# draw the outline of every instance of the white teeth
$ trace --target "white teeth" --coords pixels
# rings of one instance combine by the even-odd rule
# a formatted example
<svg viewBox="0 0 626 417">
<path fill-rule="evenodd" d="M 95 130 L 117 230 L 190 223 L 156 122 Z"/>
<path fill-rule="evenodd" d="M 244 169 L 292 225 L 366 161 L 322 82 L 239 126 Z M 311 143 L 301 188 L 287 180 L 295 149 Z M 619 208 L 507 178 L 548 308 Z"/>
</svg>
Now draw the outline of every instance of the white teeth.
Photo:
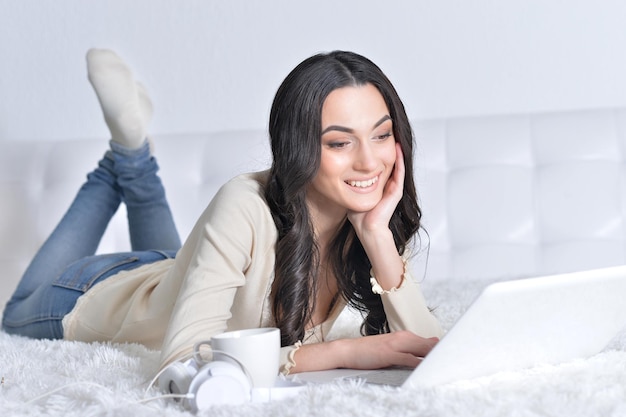
<svg viewBox="0 0 626 417">
<path fill-rule="evenodd" d="M 371 179 L 366 181 L 350 181 L 348 182 L 350 186 L 361 188 L 365 188 L 370 186 L 377 182 L 378 178 L 379 177 L 375 177 Z"/>
</svg>

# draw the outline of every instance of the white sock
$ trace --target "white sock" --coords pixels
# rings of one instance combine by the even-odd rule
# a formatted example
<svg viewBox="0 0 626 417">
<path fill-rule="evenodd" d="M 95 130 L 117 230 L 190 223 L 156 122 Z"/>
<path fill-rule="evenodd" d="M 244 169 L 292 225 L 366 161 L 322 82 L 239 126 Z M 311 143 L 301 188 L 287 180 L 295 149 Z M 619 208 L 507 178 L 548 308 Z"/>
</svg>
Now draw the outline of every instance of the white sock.
<svg viewBox="0 0 626 417">
<path fill-rule="evenodd" d="M 152 115 L 152 104 L 144 87 L 135 81 L 132 72 L 122 59 L 111 50 L 101 49 L 90 49 L 87 54 L 88 77 L 96 93 L 102 109 L 106 123 L 110 131 L 112 140 L 132 149 L 140 148 L 146 139 L 147 125 Z"/>
</svg>

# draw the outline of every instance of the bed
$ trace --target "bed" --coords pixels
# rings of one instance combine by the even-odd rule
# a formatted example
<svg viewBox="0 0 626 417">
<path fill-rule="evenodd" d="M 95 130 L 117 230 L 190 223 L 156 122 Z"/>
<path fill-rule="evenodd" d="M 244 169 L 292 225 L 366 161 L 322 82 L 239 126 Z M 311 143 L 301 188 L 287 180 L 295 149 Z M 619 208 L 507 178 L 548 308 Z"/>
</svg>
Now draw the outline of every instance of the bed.
<svg viewBox="0 0 626 417">
<path fill-rule="evenodd" d="M 448 330 L 484 287 L 491 282 L 625 264 L 626 252 L 626 109 L 584 109 L 547 113 L 480 116 L 432 120 L 414 120 L 417 143 L 415 172 L 427 233 L 423 232 L 411 267 L 443 327 Z M 411 415 L 552 416 L 626 415 L 626 333 L 620 332 L 600 354 L 565 363 L 497 374 L 426 389 L 407 390 L 346 381 L 310 386 L 291 399 L 266 403 L 216 407 L 198 414 L 216 416 L 348 416 Z M 117 416 L 182 416 L 190 414 L 148 385 L 157 368 L 158 353 L 138 345 L 29 340 L 0 332 L 0 409 L 4 415 L 72 416 L 98 415 Z M 106 147 L 106 139 L 33 142 L 0 142 L 0 237 L 0 261 L 4 275 L 0 284 L 0 302 L 5 303 L 29 259 L 66 208 L 79 184 Z M 270 162 L 267 140 L 263 131 L 232 131 L 190 135 L 155 136 L 156 154 L 179 230 L 184 237 L 221 183 L 236 173 L 266 168 Z M 99 249 L 102 253 L 128 249 L 123 210 L 118 212 Z M 339 336 L 353 316 L 347 314 L 340 319 L 334 331 Z"/>
</svg>

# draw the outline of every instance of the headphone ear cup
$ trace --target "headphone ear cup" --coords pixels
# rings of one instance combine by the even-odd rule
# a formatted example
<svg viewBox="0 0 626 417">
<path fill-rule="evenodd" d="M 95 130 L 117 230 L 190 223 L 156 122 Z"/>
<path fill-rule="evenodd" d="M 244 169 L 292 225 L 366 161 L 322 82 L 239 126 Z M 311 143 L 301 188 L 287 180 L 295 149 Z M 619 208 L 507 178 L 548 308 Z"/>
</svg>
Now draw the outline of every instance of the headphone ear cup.
<svg viewBox="0 0 626 417">
<path fill-rule="evenodd" d="M 158 386 L 161 391 L 173 394 L 180 394 L 184 395 L 188 393 L 189 388 L 197 369 L 188 362 L 183 363 L 179 362 L 174 362 L 168 366 L 158 378 Z"/>
<path fill-rule="evenodd" d="M 213 361 L 203 366 L 192 380 L 188 392 L 194 396 L 187 400 L 189 408 L 194 412 L 214 405 L 223 404 L 241 404 L 250 401 L 252 386 L 250 380 L 241 368 L 237 365 L 223 361 Z"/>
</svg>

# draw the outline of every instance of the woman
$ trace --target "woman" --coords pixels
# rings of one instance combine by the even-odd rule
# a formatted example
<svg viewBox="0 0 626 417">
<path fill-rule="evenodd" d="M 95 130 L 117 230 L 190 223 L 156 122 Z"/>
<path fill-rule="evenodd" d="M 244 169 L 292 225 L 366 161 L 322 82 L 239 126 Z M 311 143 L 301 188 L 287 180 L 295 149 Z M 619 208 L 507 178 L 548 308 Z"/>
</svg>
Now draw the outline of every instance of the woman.
<svg viewBox="0 0 626 417">
<path fill-rule="evenodd" d="M 269 171 L 240 175 L 224 185 L 197 221 L 182 249 L 146 137 L 146 126 L 152 112 L 149 99 L 124 62 L 110 50 L 91 50 L 87 56 L 89 78 L 99 99 L 111 136 L 110 149 L 89 176 L 62 220 L 34 258 L 4 311 L 3 327 L 6 332 L 35 337 L 90 341 L 137 342 L 162 351 L 161 366 L 190 357 L 194 344 L 224 331 L 258 327 L 280 327 L 282 340 L 281 370 L 284 374 L 341 367 L 371 369 L 395 365 L 415 367 L 430 350 L 442 331 L 427 307 L 420 290 L 406 269 L 405 249 L 419 228 L 421 213 L 417 203 L 412 170 L 412 132 L 402 104 L 393 86 L 377 66 L 366 58 L 346 51 L 313 56 L 296 67 L 282 83 L 272 104 L 269 128 L 274 163 Z M 127 206 L 132 253 L 93 256 L 109 221 L 122 200 Z M 327 341 L 325 336 L 346 303 L 363 311 L 362 338 Z"/>
</svg>

